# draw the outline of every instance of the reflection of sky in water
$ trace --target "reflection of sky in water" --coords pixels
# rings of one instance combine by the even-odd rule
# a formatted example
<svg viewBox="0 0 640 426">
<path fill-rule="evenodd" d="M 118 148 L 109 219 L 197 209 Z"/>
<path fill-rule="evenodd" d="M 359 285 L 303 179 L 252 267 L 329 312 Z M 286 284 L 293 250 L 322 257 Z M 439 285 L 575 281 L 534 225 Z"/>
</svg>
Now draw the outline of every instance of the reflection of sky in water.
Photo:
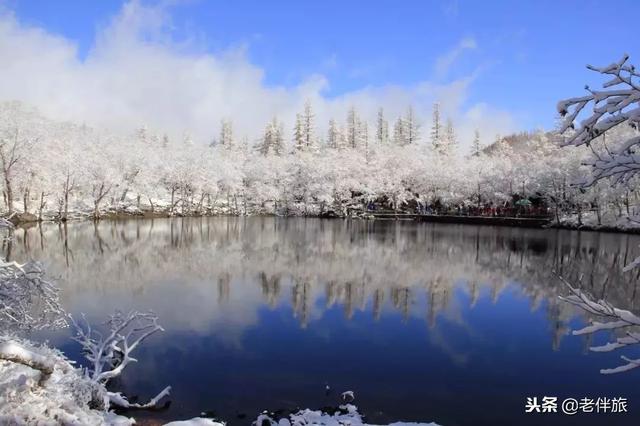
<svg viewBox="0 0 640 426">
<path fill-rule="evenodd" d="M 10 253 L 14 259 L 41 258 L 53 275 L 60 276 L 65 306 L 74 313 L 83 311 L 96 323 L 116 308 L 154 309 L 167 331 L 150 339 L 138 352 L 139 364 L 130 366 L 118 386 L 145 399 L 168 383 L 173 387 L 171 408 L 166 412 L 143 414 L 151 417 L 184 418 L 210 409 L 232 421 L 240 411 L 251 417 L 262 408 L 318 407 L 335 403 L 339 391 L 354 389 L 358 404 L 371 421 L 406 420 L 433 420 L 445 425 L 469 424 L 471 419 L 483 420 L 478 424 L 584 424 L 603 420 L 603 416 L 524 416 L 525 396 L 593 397 L 622 396 L 630 399 L 631 416 L 610 418 L 611 424 L 637 424 L 640 400 L 637 372 L 603 377 L 598 369 L 617 365 L 620 353 L 586 354 L 587 338 L 568 335 L 582 320 L 578 312 L 556 299 L 562 288 L 550 272 L 555 269 L 572 278 L 584 273 L 584 286 L 623 308 L 635 309 L 636 276 L 620 275 L 619 266 L 636 253 L 640 238 L 621 235 L 388 222 L 360 222 L 259 218 L 218 218 L 212 219 L 137 221 L 69 224 L 67 231 L 54 225 L 17 231 Z M 73 357 L 78 357 L 78 348 L 61 334 L 48 337 Z M 612 280 L 603 286 L 603 276 L 612 270 Z M 336 392 L 325 397 L 325 382 Z"/>
</svg>

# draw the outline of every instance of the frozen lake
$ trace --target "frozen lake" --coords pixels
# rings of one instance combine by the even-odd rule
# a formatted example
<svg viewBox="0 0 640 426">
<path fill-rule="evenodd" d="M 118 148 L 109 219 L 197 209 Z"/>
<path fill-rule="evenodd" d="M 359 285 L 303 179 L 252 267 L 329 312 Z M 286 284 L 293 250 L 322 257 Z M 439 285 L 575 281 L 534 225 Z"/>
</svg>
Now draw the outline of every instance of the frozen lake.
<svg viewBox="0 0 640 426">
<path fill-rule="evenodd" d="M 73 314 L 84 312 L 92 322 L 99 323 L 116 309 L 155 310 L 166 331 L 149 339 L 137 352 L 138 364 L 131 365 L 114 386 L 144 400 L 171 384 L 170 408 L 162 411 L 134 413 L 138 418 L 163 419 L 187 418 L 209 411 L 233 424 L 249 424 L 260 411 L 336 405 L 339 392 L 354 390 L 355 403 L 371 422 L 434 420 L 444 426 L 476 424 L 597 424 L 606 419 L 612 424 L 640 424 L 640 370 L 604 377 L 598 369 L 619 366 L 621 354 L 638 356 L 638 348 L 610 353 L 588 353 L 587 346 L 608 341 L 610 336 L 600 335 L 592 340 L 569 333 L 583 324 L 584 315 L 556 297 L 566 290 L 553 273 L 554 269 L 573 281 L 583 274 L 583 286 L 616 306 L 639 312 L 638 271 L 622 275 L 621 267 L 639 253 L 640 237 L 619 234 L 380 221 L 221 217 L 209 218 L 81 222 L 65 225 L 49 224 L 16 230 L 13 243 L 4 243 L 4 253 L 13 260 L 40 259 L 51 276 L 59 278 L 64 306 Z M 534 396 L 628 398 L 629 413 L 604 415 L 524 414 L 525 399 Z M 79 347 L 63 332 L 45 336 L 72 358 L 80 360 Z"/>
</svg>

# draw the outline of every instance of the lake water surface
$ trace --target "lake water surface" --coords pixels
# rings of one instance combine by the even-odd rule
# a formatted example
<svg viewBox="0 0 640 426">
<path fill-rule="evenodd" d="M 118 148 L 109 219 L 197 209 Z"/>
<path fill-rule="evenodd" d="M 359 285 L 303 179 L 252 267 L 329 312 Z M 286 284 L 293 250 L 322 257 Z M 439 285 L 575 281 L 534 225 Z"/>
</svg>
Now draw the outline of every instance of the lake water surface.
<svg viewBox="0 0 640 426">
<path fill-rule="evenodd" d="M 618 366 L 621 354 L 639 357 L 638 347 L 614 353 L 588 353 L 588 346 L 606 342 L 611 336 L 582 337 L 569 334 L 584 323 L 584 314 L 557 298 L 566 292 L 553 270 L 576 282 L 582 275 L 582 286 L 618 307 L 638 312 L 637 273 L 621 274 L 621 267 L 639 253 L 639 237 L 619 234 L 380 221 L 221 217 L 215 218 L 139 220 L 51 224 L 16 230 L 12 243 L 4 245 L 4 254 L 21 261 L 30 258 L 42 261 L 61 286 L 64 306 L 73 314 L 85 313 L 92 322 L 100 323 L 116 309 L 155 310 L 166 331 L 153 336 L 138 349 L 139 363 L 131 365 L 114 386 L 144 400 L 171 384 L 171 406 L 163 411 L 133 413 L 136 417 L 167 420 L 189 418 L 209 410 L 232 424 L 249 424 L 260 411 L 336 405 L 339 393 L 353 389 L 359 408 L 371 422 L 434 420 L 442 425 L 609 424 L 613 425 L 640 424 L 640 369 L 617 375 L 602 376 L 598 369 Z M 602 415 L 524 414 L 525 398 L 534 396 L 628 398 L 629 413 Z M 72 358 L 81 360 L 78 347 L 65 331 L 45 336 Z"/>
</svg>

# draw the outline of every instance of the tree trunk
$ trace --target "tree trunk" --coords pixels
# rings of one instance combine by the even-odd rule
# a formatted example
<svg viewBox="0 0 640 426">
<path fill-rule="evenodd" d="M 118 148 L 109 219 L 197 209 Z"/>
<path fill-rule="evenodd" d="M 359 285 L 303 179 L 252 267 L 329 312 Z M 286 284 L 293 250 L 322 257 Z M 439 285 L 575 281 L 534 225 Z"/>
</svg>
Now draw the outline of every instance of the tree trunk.
<svg viewBox="0 0 640 426">
<path fill-rule="evenodd" d="M 176 189 L 172 187 L 171 192 L 171 199 L 170 212 L 170 216 L 173 216 L 174 210 L 174 205 L 175 193 Z"/>
<path fill-rule="evenodd" d="M 8 175 L 8 171 L 4 173 L 5 191 L 5 202 L 6 200 L 9 215 L 13 214 L 13 192 L 11 184 L 11 181 Z"/>
<path fill-rule="evenodd" d="M 39 208 L 38 209 L 38 221 L 42 221 L 42 213 L 46 203 L 45 202 L 45 193 L 43 192 L 41 192 Z"/>
<path fill-rule="evenodd" d="M 68 217 L 68 205 L 69 191 L 65 191 L 64 198 L 64 215 L 63 220 L 66 221 Z"/>
<path fill-rule="evenodd" d="M 578 226 L 582 226 L 582 207 L 580 203 L 579 202 L 577 207 L 578 217 Z"/>
<path fill-rule="evenodd" d="M 24 213 L 28 213 L 28 205 L 29 193 L 29 189 L 26 189 L 23 194 L 23 209 Z"/>
</svg>

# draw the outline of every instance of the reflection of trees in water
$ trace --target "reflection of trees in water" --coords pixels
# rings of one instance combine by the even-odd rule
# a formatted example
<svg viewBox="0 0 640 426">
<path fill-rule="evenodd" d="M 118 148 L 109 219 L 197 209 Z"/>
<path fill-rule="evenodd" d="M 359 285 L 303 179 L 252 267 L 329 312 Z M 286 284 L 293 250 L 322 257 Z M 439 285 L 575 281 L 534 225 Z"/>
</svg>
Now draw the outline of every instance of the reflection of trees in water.
<svg viewBox="0 0 640 426">
<path fill-rule="evenodd" d="M 638 237 L 582 232 L 406 223 L 393 222 L 262 218 L 198 218 L 186 219 L 139 220 L 92 223 L 47 224 L 16 230 L 13 244 L 3 244 L 5 254 L 20 259 L 29 257 L 45 261 L 52 275 L 62 277 L 65 291 L 86 290 L 99 294 L 118 288 L 137 294 L 152 290 L 154 284 L 173 280 L 217 282 L 218 303 L 227 303 L 237 281 L 256 285 L 269 307 L 288 302 L 302 325 L 306 325 L 316 310 L 341 305 L 347 319 L 370 304 L 374 317 L 378 318 L 387 305 L 408 319 L 415 310 L 426 312 L 427 323 L 434 325 L 439 313 L 449 309 L 455 288 L 464 288 L 473 307 L 485 293 L 494 304 L 508 285 L 513 282 L 530 299 L 533 310 L 544 303 L 554 336 L 554 347 L 568 330 L 566 323 L 574 311 L 555 299 L 564 290 L 553 274 L 554 270 L 573 282 L 583 275 L 582 283 L 590 293 L 623 308 L 635 310 L 638 272 L 622 274 L 622 266 L 634 258 Z"/>
</svg>

